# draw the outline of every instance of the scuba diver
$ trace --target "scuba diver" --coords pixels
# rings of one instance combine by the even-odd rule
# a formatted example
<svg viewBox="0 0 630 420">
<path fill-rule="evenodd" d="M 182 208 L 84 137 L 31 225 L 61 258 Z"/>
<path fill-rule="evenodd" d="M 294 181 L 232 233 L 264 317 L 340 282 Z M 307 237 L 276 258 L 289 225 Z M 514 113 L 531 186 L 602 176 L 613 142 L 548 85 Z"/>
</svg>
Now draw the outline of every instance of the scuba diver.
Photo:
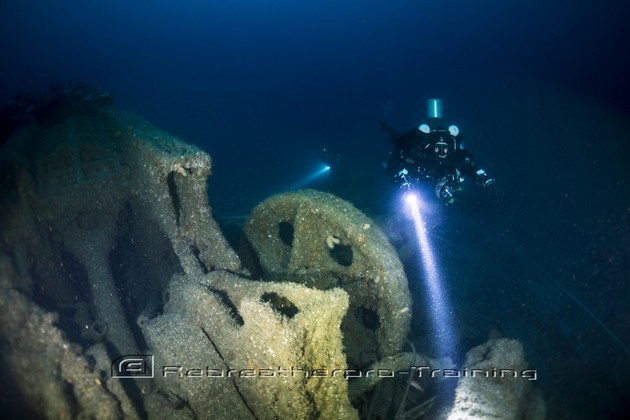
<svg viewBox="0 0 630 420">
<path fill-rule="evenodd" d="M 484 169 L 477 169 L 472 154 L 462 147 L 462 137 L 457 126 L 453 125 L 446 127 L 442 115 L 442 101 L 438 99 L 431 99 L 427 102 L 428 110 L 428 122 L 421 125 L 402 134 L 398 134 L 395 130 L 383 122 L 379 121 L 382 127 L 392 135 L 388 141 L 394 144 L 394 149 L 390 154 L 385 170 L 387 175 L 392 178 L 393 183 L 406 190 L 414 189 L 427 184 L 432 187 L 436 195 L 446 206 L 454 203 L 454 194 L 462 189 L 460 185 L 463 181 L 465 176 L 470 176 L 473 181 L 486 188 L 493 183 L 495 179 L 489 178 Z"/>
</svg>

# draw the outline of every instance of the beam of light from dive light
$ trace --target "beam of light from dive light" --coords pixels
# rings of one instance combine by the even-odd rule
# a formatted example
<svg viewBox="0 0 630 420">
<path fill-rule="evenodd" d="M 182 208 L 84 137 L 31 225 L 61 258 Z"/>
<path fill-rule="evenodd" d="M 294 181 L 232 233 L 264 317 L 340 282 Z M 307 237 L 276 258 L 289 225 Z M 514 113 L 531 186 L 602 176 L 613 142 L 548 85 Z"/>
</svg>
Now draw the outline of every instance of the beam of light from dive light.
<svg viewBox="0 0 630 420">
<path fill-rule="evenodd" d="M 328 173 L 331 169 L 330 165 L 324 164 L 320 164 L 315 172 L 308 175 L 291 186 L 289 188 L 290 190 L 294 190 L 306 187 L 317 179 Z"/>
<path fill-rule="evenodd" d="M 451 317 L 451 308 L 443 288 L 439 272 L 429 239 L 426 224 L 422 217 L 420 197 L 414 192 L 410 191 L 405 194 L 404 199 L 406 203 L 414 225 L 416 237 L 421 256 L 425 277 L 425 284 L 428 294 L 428 303 L 430 308 L 437 348 L 441 356 L 455 356 L 455 345 L 453 323 Z"/>
</svg>

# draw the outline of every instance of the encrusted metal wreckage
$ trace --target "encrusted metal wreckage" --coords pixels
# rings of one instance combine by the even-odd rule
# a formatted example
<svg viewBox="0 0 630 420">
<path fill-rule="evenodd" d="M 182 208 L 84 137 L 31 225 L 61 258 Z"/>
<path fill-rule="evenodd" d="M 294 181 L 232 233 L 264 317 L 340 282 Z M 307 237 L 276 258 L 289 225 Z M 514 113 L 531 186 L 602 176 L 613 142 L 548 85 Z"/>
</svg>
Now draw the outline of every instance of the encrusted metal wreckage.
<svg viewBox="0 0 630 420">
<path fill-rule="evenodd" d="M 207 182 L 212 162 L 207 153 L 133 115 L 108 106 L 85 106 L 49 124 L 31 125 L 17 130 L 0 151 L 1 191 L 0 306 L 3 386 L 13 386 L 17 404 L 34 414 L 49 418 L 358 418 L 359 412 L 352 403 L 369 393 L 378 382 L 377 376 L 348 381 L 349 372 L 408 369 L 411 364 L 434 364 L 419 354 L 402 352 L 409 329 L 412 303 L 404 271 L 394 249 L 375 223 L 348 203 L 332 195 L 311 190 L 292 192 L 272 197 L 254 209 L 244 225 L 244 234 L 238 254 L 226 243 L 207 202 Z M 151 354 L 154 365 L 153 379 L 112 378 L 111 363 L 117 356 Z M 514 397 L 514 419 L 528 391 L 524 385 L 507 389 Z"/>
</svg>

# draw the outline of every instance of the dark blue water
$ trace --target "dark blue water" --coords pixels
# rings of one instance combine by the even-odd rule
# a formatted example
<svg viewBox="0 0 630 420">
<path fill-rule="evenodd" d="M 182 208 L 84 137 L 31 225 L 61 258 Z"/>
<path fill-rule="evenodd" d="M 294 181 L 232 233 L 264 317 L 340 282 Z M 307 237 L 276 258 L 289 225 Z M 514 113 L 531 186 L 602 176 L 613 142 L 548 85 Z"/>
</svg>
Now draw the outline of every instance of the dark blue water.
<svg viewBox="0 0 630 420">
<path fill-rule="evenodd" d="M 540 383 L 550 414 L 602 418 L 620 415 L 629 395 L 630 293 L 626 279 L 630 277 L 630 130 L 630 41 L 626 27 L 630 15 L 615 2 L 589 1 L 466 2 L 444 1 L 284 1 L 280 0 L 184 1 L 61 1 L 49 2 L 0 2 L 0 97 L 8 98 L 22 90 L 45 90 L 50 83 L 60 81 L 91 82 L 112 93 L 117 106 L 139 114 L 210 153 L 214 161 L 209 200 L 218 215 L 243 215 L 267 196 L 290 189 L 317 166 L 321 146 L 332 147 L 342 155 L 342 166 L 315 185 L 349 200 L 383 224 L 402 250 L 405 239 L 395 225 L 396 197 L 381 168 L 390 148 L 376 120 L 382 118 L 403 131 L 424 121 L 426 98 L 443 98 L 446 118 L 459 126 L 478 163 L 497 180 L 497 190 L 490 198 L 470 184 L 457 206 L 433 214 L 434 235 L 442 241 L 440 257 L 458 315 L 466 320 L 464 345 L 480 345 L 491 328 L 523 342 L 531 366 L 540 368 Z M 411 274 L 411 289 L 420 290 L 417 277 Z"/>
</svg>

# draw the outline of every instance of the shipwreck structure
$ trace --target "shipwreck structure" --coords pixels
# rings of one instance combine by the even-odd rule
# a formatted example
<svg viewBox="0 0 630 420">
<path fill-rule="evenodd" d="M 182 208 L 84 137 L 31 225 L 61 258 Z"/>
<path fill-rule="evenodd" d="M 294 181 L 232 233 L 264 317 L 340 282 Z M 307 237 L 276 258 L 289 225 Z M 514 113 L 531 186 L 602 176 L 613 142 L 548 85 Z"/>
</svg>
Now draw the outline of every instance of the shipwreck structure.
<svg viewBox="0 0 630 420">
<path fill-rule="evenodd" d="M 357 375 L 367 370 L 406 370 L 413 364 L 435 364 L 416 352 L 402 352 L 409 329 L 412 303 L 403 268 L 387 238 L 369 218 L 340 198 L 310 189 L 273 196 L 255 208 L 245 223 L 239 254 L 229 246 L 213 217 L 207 198 L 207 179 L 213 168 L 208 154 L 132 114 L 113 108 L 110 96 L 93 90 L 66 88 L 30 123 L 16 130 L 0 151 L 0 350 L 7 410 L 50 418 L 356 418 L 366 413 L 357 402 L 369 398 L 380 377 Z M 528 389 L 521 386 L 511 409 L 516 419 Z M 405 379 L 406 391 L 395 399 L 397 407 L 405 408 L 410 381 Z M 388 408 L 372 408 L 368 412 L 387 415 Z M 125 356 L 134 365 L 122 373 Z M 394 390 L 390 387 L 381 395 L 391 400 Z"/>
</svg>

